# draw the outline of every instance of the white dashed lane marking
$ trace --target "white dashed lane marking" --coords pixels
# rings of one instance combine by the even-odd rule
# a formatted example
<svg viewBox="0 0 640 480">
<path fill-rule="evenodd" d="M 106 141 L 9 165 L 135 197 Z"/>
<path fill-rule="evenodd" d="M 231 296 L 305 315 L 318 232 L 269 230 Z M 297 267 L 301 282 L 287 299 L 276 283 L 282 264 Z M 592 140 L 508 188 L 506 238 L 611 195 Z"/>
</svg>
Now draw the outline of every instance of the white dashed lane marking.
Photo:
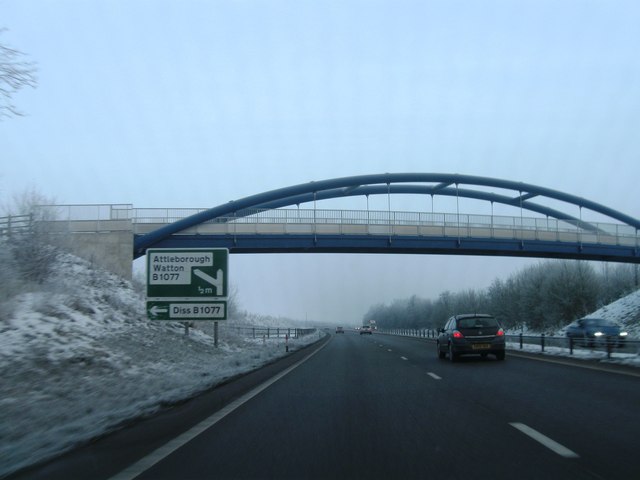
<svg viewBox="0 0 640 480">
<path fill-rule="evenodd" d="M 566 458 L 578 458 L 579 455 L 532 428 L 524 424 L 516 422 L 513 422 L 509 424 L 526 435 L 535 440 L 556 453 Z"/>
<path fill-rule="evenodd" d="M 436 380 L 441 380 L 442 378 L 436 374 L 432 372 L 427 372 L 427 374 L 431 377 Z"/>
</svg>

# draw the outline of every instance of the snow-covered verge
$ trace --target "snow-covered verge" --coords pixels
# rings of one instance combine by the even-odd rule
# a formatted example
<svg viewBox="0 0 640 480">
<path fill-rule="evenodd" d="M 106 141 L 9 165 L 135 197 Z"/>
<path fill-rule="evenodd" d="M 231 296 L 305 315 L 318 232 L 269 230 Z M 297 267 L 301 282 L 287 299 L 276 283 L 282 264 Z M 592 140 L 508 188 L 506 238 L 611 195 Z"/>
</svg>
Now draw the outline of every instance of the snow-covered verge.
<svg viewBox="0 0 640 480">
<path fill-rule="evenodd" d="M 56 263 L 53 275 L 43 286 L 0 300 L 0 477 L 26 466 L 51 457 L 116 428 L 125 421 L 150 414 L 166 405 L 192 396 L 238 374 L 253 370 L 285 354 L 284 339 L 252 340 L 222 329 L 218 348 L 214 348 L 213 338 L 194 328 L 186 337 L 182 325 L 173 322 L 161 323 L 147 320 L 142 296 L 133 289 L 130 283 L 105 272 L 96 271 L 86 262 L 70 255 L 61 255 Z M 289 340 L 290 352 L 317 340 L 321 335 L 317 332 L 302 338 Z"/>
<path fill-rule="evenodd" d="M 552 346 L 546 346 L 543 353 L 540 345 L 524 344 L 521 350 L 518 342 L 507 342 L 507 349 L 516 352 L 520 351 L 530 353 L 543 354 L 549 356 L 564 357 L 585 360 L 595 360 L 603 363 L 607 363 L 631 366 L 636 367 L 640 367 L 640 355 L 636 352 L 636 348 L 617 349 L 612 352 L 609 359 L 605 351 L 588 349 L 574 348 L 572 355 L 569 348 Z"/>
<path fill-rule="evenodd" d="M 594 318 L 602 318 L 614 322 L 622 327 L 628 334 L 628 345 L 623 349 L 615 349 L 609 359 L 605 351 L 575 347 L 572 355 L 568 348 L 551 345 L 554 339 L 548 339 L 544 354 L 554 356 L 564 356 L 574 358 L 592 360 L 598 360 L 602 362 L 619 364 L 640 367 L 640 342 L 640 326 L 640 289 L 601 308 L 586 316 Z M 541 332 L 533 331 L 526 329 L 509 331 L 508 335 L 516 335 L 520 333 L 531 336 L 538 336 Z M 522 350 L 526 352 L 537 353 L 542 353 L 540 345 L 525 345 Z M 551 333 L 552 337 L 566 338 L 566 327 Z M 514 350 L 520 350 L 519 342 L 508 342 L 507 347 Z"/>
</svg>

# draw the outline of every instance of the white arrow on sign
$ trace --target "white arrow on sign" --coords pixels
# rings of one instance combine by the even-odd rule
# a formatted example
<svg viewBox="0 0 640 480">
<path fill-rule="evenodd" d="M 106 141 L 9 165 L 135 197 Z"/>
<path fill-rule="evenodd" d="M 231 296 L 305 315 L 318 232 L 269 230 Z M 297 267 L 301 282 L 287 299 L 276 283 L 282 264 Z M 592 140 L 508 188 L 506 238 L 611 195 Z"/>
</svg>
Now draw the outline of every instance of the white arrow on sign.
<svg viewBox="0 0 640 480">
<path fill-rule="evenodd" d="M 160 313 L 167 313 L 169 309 L 165 308 L 161 308 L 156 305 L 155 305 L 150 309 L 150 313 L 154 316 L 156 316 Z"/>
<path fill-rule="evenodd" d="M 222 269 L 218 269 L 216 273 L 216 277 L 215 278 L 202 271 L 203 270 L 195 269 L 194 268 L 193 273 L 200 278 L 213 285 L 216 289 L 216 295 L 221 295 L 223 288 L 223 273 Z"/>
</svg>

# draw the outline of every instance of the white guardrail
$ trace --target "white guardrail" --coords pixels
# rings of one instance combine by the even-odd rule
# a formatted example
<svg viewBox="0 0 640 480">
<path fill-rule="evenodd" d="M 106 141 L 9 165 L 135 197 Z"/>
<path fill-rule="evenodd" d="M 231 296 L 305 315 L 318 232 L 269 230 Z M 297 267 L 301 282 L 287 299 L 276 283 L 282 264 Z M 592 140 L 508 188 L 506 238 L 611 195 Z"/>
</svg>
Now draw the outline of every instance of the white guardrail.
<svg viewBox="0 0 640 480">
<path fill-rule="evenodd" d="M 507 348 L 513 350 L 523 350 L 525 346 L 536 347 L 527 351 L 538 351 L 542 353 L 552 348 L 565 350 L 568 355 L 573 355 L 576 350 L 598 352 L 605 352 L 610 359 L 612 353 L 621 353 L 638 356 L 640 355 L 640 339 L 621 339 L 607 340 L 583 339 L 579 338 L 541 335 L 508 334 L 504 336 L 507 343 Z M 421 338 L 435 341 L 438 335 L 438 331 L 433 329 L 412 329 L 400 328 L 392 329 L 378 328 L 375 332 L 389 335 Z"/>
</svg>

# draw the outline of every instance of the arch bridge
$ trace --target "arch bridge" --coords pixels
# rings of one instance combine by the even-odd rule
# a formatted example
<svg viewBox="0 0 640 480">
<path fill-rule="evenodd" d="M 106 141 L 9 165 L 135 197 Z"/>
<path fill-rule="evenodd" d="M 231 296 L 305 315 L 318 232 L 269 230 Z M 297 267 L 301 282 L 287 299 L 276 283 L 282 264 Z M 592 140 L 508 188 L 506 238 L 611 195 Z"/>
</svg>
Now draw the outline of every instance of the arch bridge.
<svg viewBox="0 0 640 480">
<path fill-rule="evenodd" d="M 639 240 L 640 220 L 595 202 L 563 192 L 530 184 L 494 178 L 455 174 L 423 173 L 388 173 L 338 178 L 296 185 L 253 195 L 208 209 L 196 210 L 164 209 L 132 209 L 127 213 L 134 230 L 134 259 L 144 255 L 148 248 L 223 247 L 234 253 L 268 253 L 303 252 L 452 254 L 539 257 L 640 263 Z M 391 210 L 391 195 L 422 195 L 433 196 L 455 197 L 455 212 L 440 213 L 425 211 L 400 212 Z M 364 195 L 367 199 L 367 210 L 340 210 L 318 209 L 318 201 Z M 460 212 L 460 198 L 477 200 L 491 205 L 491 214 L 480 215 Z M 388 208 L 384 210 L 368 210 L 368 198 L 375 195 L 386 196 Z M 516 216 L 500 216 L 493 213 L 496 204 L 514 207 Z M 588 220 L 595 215 L 606 221 Z"/>
</svg>

